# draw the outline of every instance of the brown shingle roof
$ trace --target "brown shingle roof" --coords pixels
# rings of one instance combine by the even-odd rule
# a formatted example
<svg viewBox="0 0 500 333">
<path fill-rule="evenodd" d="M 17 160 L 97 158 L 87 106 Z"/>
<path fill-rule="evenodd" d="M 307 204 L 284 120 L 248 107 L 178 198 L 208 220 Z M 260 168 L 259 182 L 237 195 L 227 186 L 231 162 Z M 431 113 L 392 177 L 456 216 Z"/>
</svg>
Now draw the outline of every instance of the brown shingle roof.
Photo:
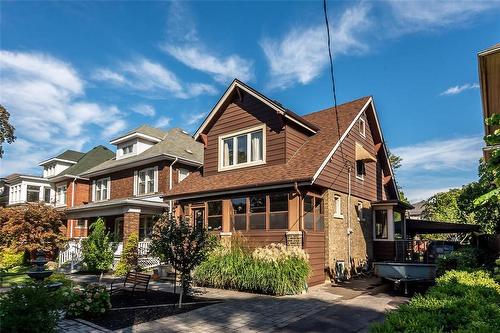
<svg viewBox="0 0 500 333">
<path fill-rule="evenodd" d="M 320 129 L 315 135 L 311 136 L 288 162 L 284 164 L 252 168 L 246 168 L 218 173 L 214 175 L 203 177 L 200 171 L 191 174 L 179 184 L 166 193 L 166 197 L 178 197 L 202 193 L 230 190 L 263 186 L 274 184 L 307 181 L 311 181 L 325 159 L 338 141 L 339 135 L 337 128 L 334 108 L 330 108 L 302 116 L 308 121 L 314 124 Z M 367 102 L 370 97 L 364 97 L 338 106 L 340 134 L 344 133 L 353 120 Z"/>
</svg>

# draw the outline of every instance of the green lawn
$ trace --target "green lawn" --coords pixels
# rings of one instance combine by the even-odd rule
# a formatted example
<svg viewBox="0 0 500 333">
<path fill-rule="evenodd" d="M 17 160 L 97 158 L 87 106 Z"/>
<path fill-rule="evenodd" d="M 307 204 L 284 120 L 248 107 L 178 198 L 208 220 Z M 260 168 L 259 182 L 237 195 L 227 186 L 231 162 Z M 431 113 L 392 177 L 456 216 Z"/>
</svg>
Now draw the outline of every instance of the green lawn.
<svg viewBox="0 0 500 333">
<path fill-rule="evenodd" d="M 22 284 L 31 279 L 25 274 L 29 268 L 27 267 L 19 266 L 21 267 L 16 267 L 8 270 L 0 272 L 0 287 L 9 287 L 16 284 Z M 15 275 L 10 275 L 12 274 L 17 274 Z"/>
</svg>

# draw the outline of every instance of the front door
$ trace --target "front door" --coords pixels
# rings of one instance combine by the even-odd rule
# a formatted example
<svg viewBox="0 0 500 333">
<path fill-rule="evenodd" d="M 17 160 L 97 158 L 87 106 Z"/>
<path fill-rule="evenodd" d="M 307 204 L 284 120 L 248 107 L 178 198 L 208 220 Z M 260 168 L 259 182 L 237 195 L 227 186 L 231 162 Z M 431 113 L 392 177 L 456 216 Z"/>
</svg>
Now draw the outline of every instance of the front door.
<svg viewBox="0 0 500 333">
<path fill-rule="evenodd" d="M 205 209 L 203 208 L 194 208 L 192 209 L 193 213 L 193 217 L 194 225 L 196 228 L 202 228 L 204 227 L 205 213 Z"/>
</svg>

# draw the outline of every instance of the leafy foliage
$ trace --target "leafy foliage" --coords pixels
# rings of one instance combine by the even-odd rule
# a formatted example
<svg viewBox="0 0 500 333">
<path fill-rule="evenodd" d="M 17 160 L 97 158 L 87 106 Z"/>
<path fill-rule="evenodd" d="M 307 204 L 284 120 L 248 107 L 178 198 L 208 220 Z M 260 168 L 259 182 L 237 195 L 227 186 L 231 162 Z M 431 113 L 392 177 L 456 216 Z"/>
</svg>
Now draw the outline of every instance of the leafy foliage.
<svg viewBox="0 0 500 333">
<path fill-rule="evenodd" d="M 162 262 L 169 263 L 180 273 L 181 277 L 182 289 L 184 293 L 189 293 L 191 289 L 192 279 L 191 274 L 192 270 L 206 258 L 208 253 L 214 247 L 214 238 L 209 235 L 206 229 L 202 228 L 193 228 L 187 221 L 183 220 L 176 221 L 169 214 L 165 213 L 157 218 L 152 235 L 151 252 L 155 254 L 160 258 Z"/>
<path fill-rule="evenodd" d="M 98 218 L 95 222 L 90 225 L 90 236 L 82 241 L 82 260 L 87 270 L 91 272 L 103 272 L 109 270 L 112 264 L 114 255 L 109 238 L 109 234 L 106 232 L 105 223 L 102 218 Z"/>
<path fill-rule="evenodd" d="M 13 268 L 13 267 L 22 266 L 24 262 L 25 252 L 23 251 L 16 251 L 10 248 L 6 248 L 0 251 L 0 270 L 7 270 Z"/>
<path fill-rule="evenodd" d="M 282 246 L 271 246 L 254 250 L 250 252 L 241 246 L 233 246 L 226 248 L 219 246 L 194 272 L 195 282 L 200 285 L 226 289 L 232 289 L 276 295 L 296 294 L 305 290 L 311 269 L 306 255 L 302 249 L 288 249 Z"/>
<path fill-rule="evenodd" d="M 67 307 L 66 315 L 70 318 L 83 317 L 85 318 L 98 316 L 103 314 L 111 308 L 110 296 L 105 285 L 94 284 L 90 284 L 83 288 L 78 286 L 64 292 L 63 295 L 66 299 Z"/>
<path fill-rule="evenodd" d="M 6 110 L 4 106 L 0 105 L 0 158 L 2 158 L 4 150 L 3 149 L 3 143 L 6 142 L 10 144 L 14 142 L 16 138 L 14 134 L 15 130 L 14 126 L 11 125 L 9 121 L 10 115 L 10 113 Z"/>
<path fill-rule="evenodd" d="M 125 276 L 128 272 L 133 270 L 137 271 L 139 267 L 138 266 L 138 248 L 139 238 L 137 233 L 132 233 L 127 240 L 119 261 L 115 269 L 114 274 L 118 276 Z"/>
<path fill-rule="evenodd" d="M 58 247 L 62 246 L 66 240 L 64 233 L 65 227 L 62 219 L 63 214 L 53 207 L 40 203 L 31 203 L 23 206 L 0 208 L 0 247 L 8 247 L 18 251 L 27 251 L 32 253 L 40 249 L 47 252 L 52 252 Z"/>
<path fill-rule="evenodd" d="M 482 260 L 483 255 L 479 249 L 471 247 L 464 247 L 441 257 L 437 261 L 437 267 L 438 275 L 441 275 L 450 270 L 456 270 L 469 271 L 474 270 L 480 267 Z"/>
<path fill-rule="evenodd" d="M 392 153 L 388 150 L 388 153 L 389 161 L 393 169 L 397 169 L 401 166 L 403 159 L 399 156 Z"/>
<path fill-rule="evenodd" d="M 469 272 L 461 271 L 450 271 L 436 280 L 436 286 L 432 287 L 425 295 L 418 295 L 412 298 L 408 304 L 401 305 L 398 309 L 387 314 L 384 322 L 373 324 L 371 328 L 371 333 L 402 332 L 406 333 L 435 332 L 500 332 L 500 286 L 484 271 Z"/>
<path fill-rule="evenodd" d="M 7 292 L 0 295 L 0 332 L 53 332 L 59 318 L 58 311 L 62 308 L 63 300 L 60 292 L 50 292 L 43 284 L 31 282 L 27 282 L 26 284 L 20 287 L 13 287 Z"/>
<path fill-rule="evenodd" d="M 463 191 L 460 189 L 452 189 L 448 191 L 435 194 L 424 203 L 424 209 L 422 214 L 425 219 L 447 222 L 472 222 L 473 220 L 472 216 L 468 215 L 459 208 L 459 198 Z"/>
</svg>

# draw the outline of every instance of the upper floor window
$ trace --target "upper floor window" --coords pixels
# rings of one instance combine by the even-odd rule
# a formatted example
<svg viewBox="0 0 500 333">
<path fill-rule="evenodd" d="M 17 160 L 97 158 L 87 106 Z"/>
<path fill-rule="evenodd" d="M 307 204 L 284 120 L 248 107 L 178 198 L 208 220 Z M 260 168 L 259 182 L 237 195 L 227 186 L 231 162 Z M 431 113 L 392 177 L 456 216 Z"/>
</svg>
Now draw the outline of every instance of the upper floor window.
<svg viewBox="0 0 500 333">
<path fill-rule="evenodd" d="M 362 118 L 360 118 L 359 121 L 359 132 L 364 138 L 366 135 L 366 123 L 364 119 Z"/>
<path fill-rule="evenodd" d="M 158 167 L 153 167 L 151 168 L 143 169 L 136 172 L 136 181 L 134 194 L 139 195 L 154 193 L 158 191 Z"/>
<path fill-rule="evenodd" d="M 178 181 L 180 182 L 186 178 L 189 174 L 189 170 L 182 168 L 181 167 L 178 171 Z"/>
<path fill-rule="evenodd" d="M 265 163 L 265 126 L 260 126 L 260 127 L 250 129 L 240 132 L 219 137 L 219 149 L 220 153 L 219 160 L 219 169 L 228 169 L 261 164 Z"/>
<path fill-rule="evenodd" d="M 36 202 L 40 200 L 40 186 L 27 185 L 27 202 Z"/>
<path fill-rule="evenodd" d="M 93 185 L 94 189 L 93 196 L 93 201 L 97 201 L 108 200 L 110 197 L 110 193 L 111 181 L 109 177 L 108 178 L 104 178 L 96 180 Z"/>
<path fill-rule="evenodd" d="M 364 179 L 365 171 L 365 162 L 361 160 L 357 160 L 356 163 L 356 178 L 363 180 Z"/>
<path fill-rule="evenodd" d="M 65 186 L 58 186 L 57 189 L 56 197 L 56 201 L 57 205 L 66 205 L 66 199 L 67 187 Z"/>
</svg>

